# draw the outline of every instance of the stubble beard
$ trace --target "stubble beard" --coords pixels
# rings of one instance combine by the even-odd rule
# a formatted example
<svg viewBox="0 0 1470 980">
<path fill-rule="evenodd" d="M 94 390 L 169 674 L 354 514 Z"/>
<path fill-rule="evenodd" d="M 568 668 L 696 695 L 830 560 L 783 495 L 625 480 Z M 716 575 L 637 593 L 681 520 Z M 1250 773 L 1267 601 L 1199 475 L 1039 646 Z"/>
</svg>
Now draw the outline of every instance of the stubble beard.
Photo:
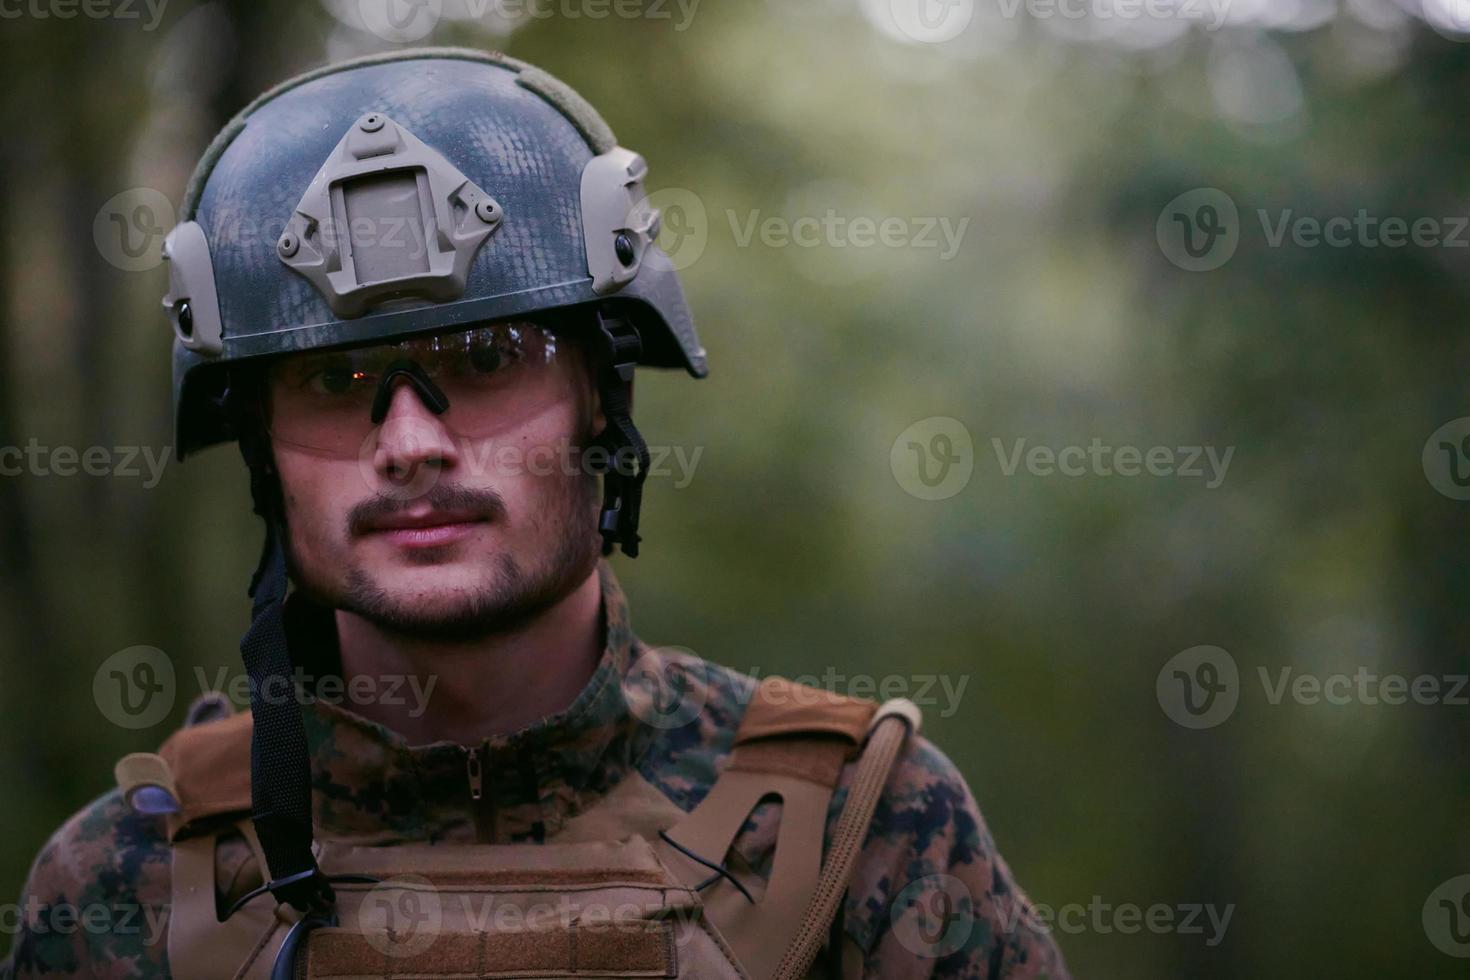
<svg viewBox="0 0 1470 980">
<path fill-rule="evenodd" d="M 516 630 L 562 600 L 594 574 L 601 554 L 600 536 L 593 530 L 599 491 L 596 477 L 581 475 L 563 482 L 536 521 L 556 535 L 544 555 L 516 555 L 505 551 L 487 557 L 477 581 L 469 588 L 458 587 L 429 595 L 406 590 L 395 592 L 383 588 L 369 570 L 354 562 L 335 584 L 303 567 L 289 546 L 286 554 L 292 578 L 311 600 L 358 615 L 386 633 L 421 640 L 467 644 Z M 437 561 L 432 552 L 425 552 L 417 561 L 427 565 Z"/>
</svg>

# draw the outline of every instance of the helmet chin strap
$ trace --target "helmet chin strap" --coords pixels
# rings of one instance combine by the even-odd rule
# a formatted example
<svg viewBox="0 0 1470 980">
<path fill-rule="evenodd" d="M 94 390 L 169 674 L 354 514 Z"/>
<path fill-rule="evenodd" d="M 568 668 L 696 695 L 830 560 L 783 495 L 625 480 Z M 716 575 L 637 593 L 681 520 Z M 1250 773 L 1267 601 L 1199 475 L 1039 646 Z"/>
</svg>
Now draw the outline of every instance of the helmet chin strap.
<svg viewBox="0 0 1470 980">
<path fill-rule="evenodd" d="M 257 421 L 240 426 L 240 449 L 250 470 L 255 512 L 263 517 L 266 530 L 264 546 L 249 592 L 253 602 L 252 621 L 241 641 L 241 655 L 250 682 L 253 725 L 251 761 L 252 817 L 268 867 L 266 888 L 280 903 L 289 904 L 306 916 L 329 916 L 336 896 L 312 853 L 313 837 L 310 762 L 301 709 L 293 683 L 292 665 L 284 623 L 284 604 L 288 584 L 284 545 L 283 511 L 279 485 L 264 432 Z"/>
</svg>

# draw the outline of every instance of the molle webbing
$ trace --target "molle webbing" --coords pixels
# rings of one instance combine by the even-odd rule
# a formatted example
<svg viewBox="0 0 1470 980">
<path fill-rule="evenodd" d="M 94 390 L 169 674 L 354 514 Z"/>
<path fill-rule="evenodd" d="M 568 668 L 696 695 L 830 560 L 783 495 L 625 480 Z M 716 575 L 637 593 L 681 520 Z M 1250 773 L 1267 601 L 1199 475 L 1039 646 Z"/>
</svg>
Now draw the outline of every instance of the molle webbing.
<svg viewBox="0 0 1470 980">
<path fill-rule="evenodd" d="M 594 925 L 572 925 L 534 930 L 445 933 L 422 950 L 399 951 L 387 932 L 373 933 L 356 930 L 326 929 L 313 934 L 307 949 L 304 975 L 312 980 L 340 980 L 436 977 L 515 978 L 538 976 L 568 976 L 673 978 L 678 976 L 678 960 L 673 926 L 669 922 L 652 921 Z"/>
</svg>

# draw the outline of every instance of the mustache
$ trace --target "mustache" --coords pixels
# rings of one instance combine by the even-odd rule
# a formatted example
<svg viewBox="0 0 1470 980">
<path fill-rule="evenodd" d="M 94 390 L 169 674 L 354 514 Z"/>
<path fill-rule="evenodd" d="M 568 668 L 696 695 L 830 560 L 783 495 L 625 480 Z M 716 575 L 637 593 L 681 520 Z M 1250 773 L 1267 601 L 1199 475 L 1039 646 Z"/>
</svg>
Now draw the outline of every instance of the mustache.
<svg viewBox="0 0 1470 980">
<path fill-rule="evenodd" d="M 348 531 L 355 537 L 368 533 L 375 522 L 385 517 L 405 511 L 421 509 L 426 503 L 432 510 L 470 512 L 493 521 L 503 519 L 506 515 L 505 503 L 500 494 L 492 489 L 471 489 L 460 486 L 436 483 L 421 495 L 406 499 L 381 492 L 353 506 L 347 515 Z"/>
</svg>

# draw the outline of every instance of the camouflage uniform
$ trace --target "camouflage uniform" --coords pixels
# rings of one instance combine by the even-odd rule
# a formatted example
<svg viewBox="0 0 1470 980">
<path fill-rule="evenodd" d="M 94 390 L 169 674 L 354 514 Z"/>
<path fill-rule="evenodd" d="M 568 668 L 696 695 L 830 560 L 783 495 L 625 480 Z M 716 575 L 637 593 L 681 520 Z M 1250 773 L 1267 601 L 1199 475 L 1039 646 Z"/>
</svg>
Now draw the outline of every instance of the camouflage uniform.
<svg viewBox="0 0 1470 980">
<path fill-rule="evenodd" d="M 470 748 L 446 743 L 411 748 L 397 735 L 338 706 L 316 703 L 305 710 L 313 766 L 315 819 L 319 836 L 371 844 L 419 841 L 454 843 L 538 843 L 554 837 L 570 817 L 584 811 L 635 770 L 686 812 L 703 799 L 727 760 L 733 736 L 756 684 L 751 678 L 687 655 L 647 647 L 632 634 L 624 595 L 607 563 L 600 565 L 605 631 L 605 654 L 587 686 L 567 710 L 517 734 L 488 739 L 478 747 L 484 773 L 482 800 L 472 800 L 466 773 Z M 1059 952 L 1001 859 L 964 780 L 947 758 L 924 738 L 911 738 L 887 783 L 842 911 L 841 926 L 865 953 L 865 976 L 888 978 L 1063 978 L 1068 976 Z M 68 821 L 40 852 L 21 901 L 24 923 L 0 977 L 58 976 L 166 977 L 170 850 L 161 818 L 133 814 L 114 789 Z M 330 612 L 293 599 L 289 607 L 292 648 L 313 661 L 306 672 L 319 675 L 337 659 Z M 758 809 L 737 841 L 735 858 L 758 870 L 768 867 L 775 843 L 775 813 Z M 218 852 L 229 901 L 259 884 L 262 877 L 242 839 Z M 851 765 L 828 811 L 829 834 L 845 799 Z"/>
</svg>

